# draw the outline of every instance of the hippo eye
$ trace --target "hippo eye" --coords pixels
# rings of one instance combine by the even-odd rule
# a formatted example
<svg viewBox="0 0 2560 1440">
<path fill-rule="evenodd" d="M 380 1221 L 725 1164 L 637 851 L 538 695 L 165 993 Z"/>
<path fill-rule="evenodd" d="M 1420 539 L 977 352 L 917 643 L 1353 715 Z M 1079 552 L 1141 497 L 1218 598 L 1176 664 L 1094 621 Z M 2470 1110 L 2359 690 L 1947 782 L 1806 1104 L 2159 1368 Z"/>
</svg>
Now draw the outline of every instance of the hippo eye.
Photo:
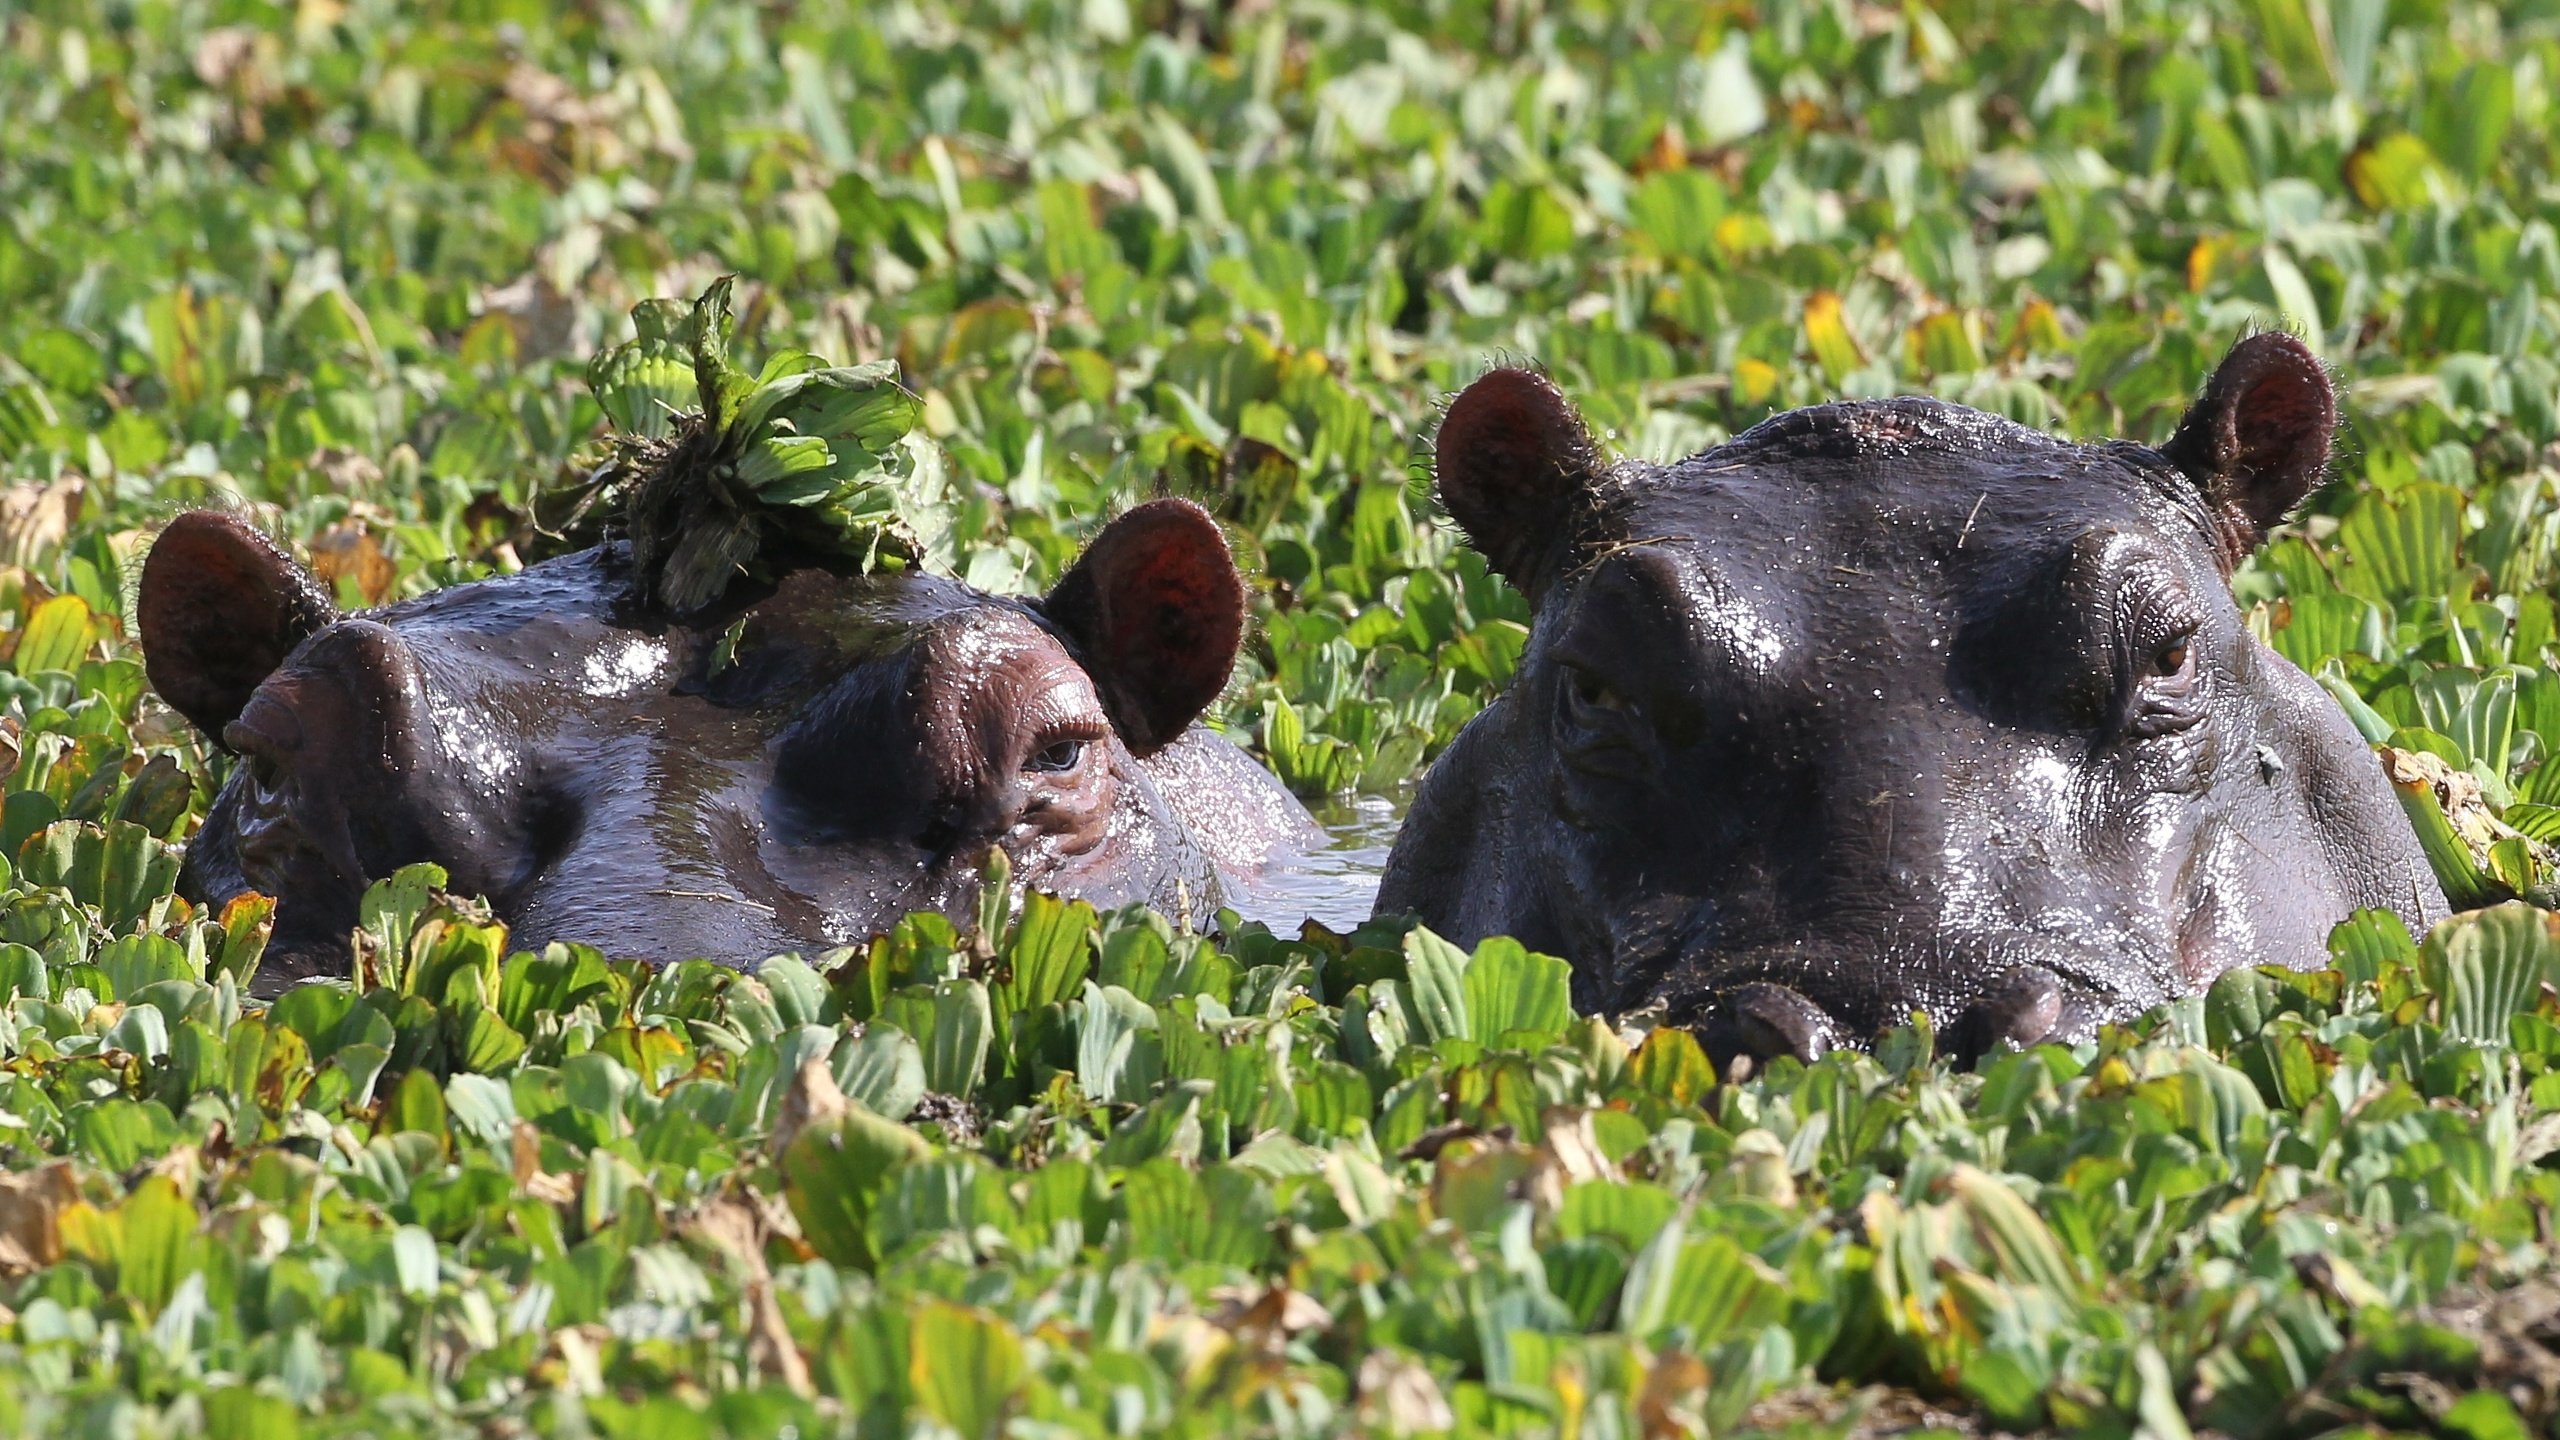
<svg viewBox="0 0 2560 1440">
<path fill-rule="evenodd" d="M 2128 718 L 2128 733 L 2138 737 L 2162 736 L 2186 730 L 2203 717 L 2205 707 L 2197 681 L 2195 648 L 2196 630 L 2191 624 L 2158 643 L 2150 652 L 2134 691 L 2132 711 Z"/>
<path fill-rule="evenodd" d="M 1575 769 L 1613 774 L 1625 773 L 1640 748 L 1639 739 L 1640 713 L 1633 703 L 1591 668 L 1567 662 L 1558 678 L 1553 725 L 1560 750 Z"/>
<path fill-rule="evenodd" d="M 2191 665 L 2193 632 L 2188 631 L 2171 638 L 2155 651 L 2152 662 L 2153 674 L 2164 677 L 2173 677 L 2184 673 Z"/>
<path fill-rule="evenodd" d="M 1608 683 L 1592 672 L 1577 666 L 1569 669 L 1567 679 L 1568 697 L 1576 709 L 1594 711 L 1625 711 L 1627 704 Z"/>
<path fill-rule="evenodd" d="M 1030 757 L 1025 768 L 1035 773 L 1058 774 L 1070 772 L 1081 765 L 1091 741 L 1084 736 L 1067 736 L 1053 739 Z"/>
</svg>

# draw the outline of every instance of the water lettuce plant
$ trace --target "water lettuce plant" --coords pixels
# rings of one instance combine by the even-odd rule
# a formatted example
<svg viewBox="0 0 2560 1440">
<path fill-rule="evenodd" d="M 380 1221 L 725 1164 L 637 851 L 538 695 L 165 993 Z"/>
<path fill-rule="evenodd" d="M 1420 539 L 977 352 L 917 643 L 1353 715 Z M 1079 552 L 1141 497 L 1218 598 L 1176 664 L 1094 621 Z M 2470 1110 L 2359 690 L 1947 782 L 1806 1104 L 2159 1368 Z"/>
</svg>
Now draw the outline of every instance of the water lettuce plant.
<svg viewBox="0 0 2560 1440">
<path fill-rule="evenodd" d="M 1564 963 L 1497 938 L 1468 952 L 1396 923 L 1288 939 L 1242 924 L 1214 943 L 1153 915 L 1035 897 L 964 930 L 921 916 L 857 952 L 775 959 L 752 977 L 698 961 L 654 970 L 569 944 L 510 955 L 503 929 L 421 866 L 373 888 L 347 978 L 248 1004 L 262 919 L 254 902 L 205 916 L 168 897 L 157 843 L 133 824 L 64 822 L 28 848 L 0 903 L 0 952 L 9 1175 L 0 1180 L 0 1408 L 29 1433 L 401 1434 L 1063 1433 L 1722 1433 L 1813 1418 L 1832 1430 L 1923 1393 L 1994 1426 L 2116 1433 L 2318 1434 L 2346 1417 L 2489 1434 L 2548 1410 L 2536 1327 L 2551 1301 L 2542 1228 L 2560 1176 L 2560 922 L 2515 902 L 2453 920 L 2420 946 L 2379 913 L 2343 928 L 2329 974 L 2244 973 L 2077 1051 L 2052 1045 L 1954 1073 L 1917 1028 L 1878 1047 L 1723 1084 L 1685 1031 L 1573 1014 Z"/>
<path fill-rule="evenodd" d="M 752 375 L 736 367 L 729 354 L 733 277 L 723 276 L 689 305 L 666 299 L 644 301 L 632 310 L 633 339 L 600 353 L 588 366 L 587 385 L 611 425 L 607 458 L 577 490 L 567 508 L 571 524 L 602 502 L 609 506 L 611 530 L 629 542 L 644 602 L 689 615 L 717 600 L 734 576 L 773 572 L 774 551 L 788 549 L 851 561 L 860 568 L 915 559 L 924 545 L 906 515 L 928 487 L 908 473 L 903 445 L 919 418 L 921 403 L 900 385 L 894 360 L 839 367 L 797 349 L 774 354 Z"/>
</svg>

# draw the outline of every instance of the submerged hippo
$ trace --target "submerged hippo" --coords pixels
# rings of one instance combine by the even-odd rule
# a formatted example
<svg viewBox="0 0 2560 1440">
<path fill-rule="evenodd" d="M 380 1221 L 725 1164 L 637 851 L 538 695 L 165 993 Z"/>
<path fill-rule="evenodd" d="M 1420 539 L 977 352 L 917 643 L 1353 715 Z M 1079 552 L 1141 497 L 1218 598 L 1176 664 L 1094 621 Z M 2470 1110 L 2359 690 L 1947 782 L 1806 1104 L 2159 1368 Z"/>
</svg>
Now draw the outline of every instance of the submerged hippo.
<svg viewBox="0 0 2560 1440">
<path fill-rule="evenodd" d="M 1218 902 L 1221 875 L 1242 876 L 1310 837 L 1312 821 L 1273 777 L 1194 721 L 1227 681 L 1243 625 L 1245 592 L 1215 523 L 1187 501 L 1153 501 L 1111 523 L 1045 599 L 1017 601 L 911 571 L 861 577 L 804 567 L 679 623 L 635 601 L 626 546 L 610 544 L 358 616 L 341 616 L 308 574 L 237 516 L 200 510 L 171 522 L 147 556 L 137 604 L 149 680 L 171 705 L 240 759 L 186 855 L 182 889 L 213 902 L 253 888 L 279 900 L 268 979 L 341 972 L 363 888 L 407 862 L 442 864 L 457 888 L 487 895 L 523 945 L 577 939 L 621 955 L 750 963 L 774 953 L 860 941 L 914 909 L 965 914 L 989 846 L 1002 846 L 1019 882 L 1109 905 L 1142 900 L 1198 916 Z"/>
<path fill-rule="evenodd" d="M 1957 1051 L 2080 1036 L 2250 964 L 2322 965 L 2326 935 L 2355 908 L 2379 906 L 2423 927 L 2446 903 L 2372 754 L 2323 690 L 2247 632 L 2226 580 L 2324 474 L 2337 408 L 2327 373 L 2297 339 L 2269 332 L 2235 346 L 2166 445 L 2076 444 L 1929 398 L 1830 404 L 1782 415 L 1673 466 L 1604 463 L 1576 412 L 1543 377 L 1516 368 L 1490 372 L 1455 399 L 1437 436 L 1438 491 L 1479 550 L 1532 601 L 1533 630 L 1513 689 L 1469 724 L 1427 777 L 1390 857 L 1378 909 L 1411 913 L 1456 939 L 1507 933 L 1575 960 L 1576 1002 L 1607 1011 L 1662 999 L 1720 1055 L 1812 1055 L 1927 1011 Z"/>
</svg>

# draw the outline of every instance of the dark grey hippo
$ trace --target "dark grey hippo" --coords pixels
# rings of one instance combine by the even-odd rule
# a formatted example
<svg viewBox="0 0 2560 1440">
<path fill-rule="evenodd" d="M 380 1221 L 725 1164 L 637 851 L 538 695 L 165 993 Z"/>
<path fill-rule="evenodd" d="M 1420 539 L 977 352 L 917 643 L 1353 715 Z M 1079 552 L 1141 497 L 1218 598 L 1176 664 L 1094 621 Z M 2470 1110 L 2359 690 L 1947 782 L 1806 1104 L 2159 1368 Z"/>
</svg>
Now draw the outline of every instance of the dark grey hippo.
<svg viewBox="0 0 2560 1440">
<path fill-rule="evenodd" d="M 2232 571 L 2324 476 L 2337 409 L 2327 373 L 2294 337 L 2268 332 L 2236 345 L 2165 445 L 2072 443 L 1930 398 L 1828 404 L 1774 417 L 1724 445 L 1671 466 L 1605 462 L 1571 405 L 1537 373 L 1494 370 L 1455 399 L 1437 435 L 1438 491 L 1479 550 L 1532 601 L 1532 634 L 1513 688 L 1470 723 L 1428 774 L 1389 862 L 1378 904 L 1464 941 L 1503 932 L 1572 959 L 1578 1005 L 1609 1011 L 1663 1000 L 1720 1055 L 1813 1055 L 1927 1011 L 1956 1050 L 2081 1036 L 2247 965 L 2319 966 L 2330 929 L 2358 907 L 2383 907 L 2420 928 L 2447 907 L 2374 755 L 2318 685 L 2249 634 L 2226 584 Z"/>
<path fill-rule="evenodd" d="M 147 556 L 138 597 L 138 625 L 151 684 L 190 721 L 240 758 L 187 852 L 181 889 L 214 902 L 253 888 L 279 900 L 265 980 L 341 972 L 363 888 L 407 862 L 442 864 L 458 889 L 487 895 L 523 945 L 568 938 L 644 959 L 702 956 L 733 963 L 862 940 L 914 909 L 967 914 L 989 846 L 1007 852 L 1017 882 L 1110 905 L 1140 900 L 1202 917 L 1232 881 L 1315 838 L 1311 820 L 1272 776 L 1194 720 L 1227 682 L 1244 621 L 1245 591 L 1214 522 L 1188 501 L 1154 501 L 1111 523 L 1046 598 L 1015 601 L 912 571 L 862 576 L 806 566 L 678 622 L 636 600 L 626 545 L 610 544 L 368 613 L 342 617 L 307 573 L 236 515 L 192 511 L 169 524 Z"/>
</svg>

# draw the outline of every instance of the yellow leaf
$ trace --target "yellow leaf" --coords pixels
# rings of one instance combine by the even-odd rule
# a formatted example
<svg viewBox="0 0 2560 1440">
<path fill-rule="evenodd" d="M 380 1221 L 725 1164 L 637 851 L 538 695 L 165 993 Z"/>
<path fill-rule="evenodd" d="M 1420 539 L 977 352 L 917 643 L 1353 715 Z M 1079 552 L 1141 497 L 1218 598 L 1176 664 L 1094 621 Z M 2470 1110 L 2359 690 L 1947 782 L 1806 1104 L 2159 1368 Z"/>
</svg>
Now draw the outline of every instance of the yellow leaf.
<svg viewBox="0 0 2560 1440">
<path fill-rule="evenodd" d="M 1732 378 L 1732 390 L 1737 401 L 1748 408 L 1769 404 L 1776 391 L 1781 376 L 1776 368 L 1756 358 L 1745 357 L 1737 361 Z"/>
<path fill-rule="evenodd" d="M 76 669 L 100 633 L 88 604 L 78 596 L 66 594 L 53 597 L 36 607 L 27 620 L 14 651 L 13 662 L 18 674 L 30 674 L 41 671 L 70 671 Z"/>
<path fill-rule="evenodd" d="M 2396 132 L 2358 147 L 2345 161 L 2345 178 L 2360 202 L 2370 209 L 2391 210 L 2418 208 L 2432 201 L 2440 168 L 2428 145 L 2413 133 Z"/>
<path fill-rule="evenodd" d="M 1838 383 L 1863 362 L 1863 354 L 1847 327 L 1841 298 L 1837 293 L 1825 290 L 1815 292 L 1806 300 L 1803 323 L 1807 344 L 1833 382 Z"/>
<path fill-rule="evenodd" d="M 82 1261 L 94 1269 L 111 1270 L 121 1258 L 123 1234 L 120 1216 L 113 1212 L 101 1210 L 85 1201 L 75 1201 L 60 1209 L 56 1217 L 59 1249 L 62 1255 Z"/>
<path fill-rule="evenodd" d="M 1932 374 L 1964 373 L 1981 369 L 1983 360 L 1974 325 L 1968 315 L 1954 311 L 1940 311 L 1924 319 L 1910 334 L 1909 348 L 1914 367 Z"/>
<path fill-rule="evenodd" d="M 1728 256 L 1739 258 L 1765 248 L 1773 242 L 1774 235 L 1764 218 L 1733 212 L 1717 222 L 1714 233 L 1715 244 L 1719 251 Z"/>
<path fill-rule="evenodd" d="M 1955 1202 L 1964 1210 L 1977 1239 L 1992 1253 L 1998 1278 L 2007 1283 L 2037 1285 L 2059 1298 L 2079 1299 L 2084 1283 L 2059 1240 L 2035 1208 L 2006 1183 L 1973 1166 L 1957 1164 L 1945 1182 Z"/>
<path fill-rule="evenodd" d="M 2071 348 L 2070 338 L 2062 326 L 2059 314 L 2049 301 L 2035 299 L 2022 309 L 2009 342 L 2012 357 L 2063 352 Z"/>
<path fill-rule="evenodd" d="M 2190 293 L 2202 294 L 2210 282 L 2220 260 L 2232 248 L 2228 236 L 2209 235 L 2199 239 L 2191 248 L 2186 264 L 2186 284 Z"/>
</svg>

